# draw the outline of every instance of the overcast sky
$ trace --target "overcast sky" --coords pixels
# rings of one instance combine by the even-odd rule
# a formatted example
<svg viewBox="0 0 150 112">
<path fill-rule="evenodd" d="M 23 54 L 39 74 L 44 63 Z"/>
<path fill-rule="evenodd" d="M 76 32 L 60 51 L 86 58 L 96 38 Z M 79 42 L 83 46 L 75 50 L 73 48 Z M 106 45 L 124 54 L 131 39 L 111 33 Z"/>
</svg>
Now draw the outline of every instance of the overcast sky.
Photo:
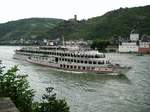
<svg viewBox="0 0 150 112">
<path fill-rule="evenodd" d="M 150 5 L 150 0 L 0 0 L 0 23 L 6 22 L 8 21 L 26 18 L 37 17 L 57 18 L 66 19 L 72 18 L 74 14 L 77 14 L 79 20 L 80 19 L 85 19 L 97 16 L 100 16 L 108 11 L 120 8 L 121 7 L 132 7 L 139 6 Z"/>
</svg>

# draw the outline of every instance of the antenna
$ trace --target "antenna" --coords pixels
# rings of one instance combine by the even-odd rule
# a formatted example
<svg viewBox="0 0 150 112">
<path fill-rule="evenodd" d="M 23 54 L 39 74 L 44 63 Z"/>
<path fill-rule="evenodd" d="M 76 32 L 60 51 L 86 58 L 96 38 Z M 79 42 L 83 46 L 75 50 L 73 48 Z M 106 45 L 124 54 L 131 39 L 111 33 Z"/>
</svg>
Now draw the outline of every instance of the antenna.
<svg viewBox="0 0 150 112">
<path fill-rule="evenodd" d="M 63 34 L 62 37 L 63 46 L 65 46 L 64 38 Z"/>
</svg>

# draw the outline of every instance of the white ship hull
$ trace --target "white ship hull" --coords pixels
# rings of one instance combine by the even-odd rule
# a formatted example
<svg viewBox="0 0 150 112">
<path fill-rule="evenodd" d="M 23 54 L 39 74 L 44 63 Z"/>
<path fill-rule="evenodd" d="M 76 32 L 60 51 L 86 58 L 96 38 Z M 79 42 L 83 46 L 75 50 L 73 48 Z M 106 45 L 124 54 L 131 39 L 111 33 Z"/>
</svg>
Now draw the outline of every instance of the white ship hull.
<svg viewBox="0 0 150 112">
<path fill-rule="evenodd" d="M 126 67 L 122 67 L 117 65 L 116 66 L 112 65 L 109 61 L 109 59 L 107 59 L 103 53 L 100 53 L 91 51 L 85 52 L 87 51 L 67 50 L 59 47 L 58 47 L 55 49 L 53 48 L 49 50 L 48 48 L 42 49 L 36 48 L 28 49 L 16 50 L 16 54 L 14 56 L 15 59 L 25 60 L 31 63 L 37 64 L 45 66 L 49 66 L 49 67 L 72 72 L 73 71 L 77 72 L 81 72 L 99 73 L 105 73 L 105 74 L 109 73 L 113 73 L 122 74 L 130 68 Z M 60 48 L 60 50 L 58 49 Z"/>
<path fill-rule="evenodd" d="M 130 68 L 126 67 L 114 67 L 116 68 L 112 67 L 100 67 L 96 69 L 88 70 L 87 69 L 83 70 L 82 68 L 82 70 L 71 68 L 73 69 L 69 68 L 63 68 L 59 65 L 61 64 L 55 63 L 48 63 L 45 61 L 37 61 L 29 59 L 26 60 L 31 63 L 40 65 L 45 66 L 52 67 L 50 68 L 55 68 L 59 70 L 62 70 L 66 72 L 81 73 L 96 73 L 100 74 L 98 73 L 103 74 L 109 74 L 110 73 L 112 75 L 118 75 L 126 73 Z M 115 74 L 112 74 L 113 73 Z"/>
</svg>

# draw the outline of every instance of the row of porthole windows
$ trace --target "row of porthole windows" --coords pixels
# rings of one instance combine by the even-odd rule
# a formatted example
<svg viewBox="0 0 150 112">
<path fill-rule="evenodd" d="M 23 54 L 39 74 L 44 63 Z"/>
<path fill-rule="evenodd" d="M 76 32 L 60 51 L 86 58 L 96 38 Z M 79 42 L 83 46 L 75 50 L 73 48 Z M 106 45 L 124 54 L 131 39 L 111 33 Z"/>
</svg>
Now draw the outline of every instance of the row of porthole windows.
<svg viewBox="0 0 150 112">
<path fill-rule="evenodd" d="M 87 64 L 99 64 L 99 65 L 107 63 L 105 64 L 109 64 L 109 61 L 107 61 L 105 62 L 104 60 L 100 61 L 90 61 L 84 60 L 86 61 L 73 59 L 63 58 L 58 58 L 59 61 L 64 61 L 72 63 L 71 62 L 77 63 L 81 63 L 84 64 L 82 63 Z M 48 58 L 46 57 L 41 57 L 33 56 L 33 58 L 37 60 L 42 60 L 40 59 L 44 60 L 48 60 Z"/>
<path fill-rule="evenodd" d="M 38 60 L 48 60 L 48 57 L 40 57 L 34 56 L 31 58 Z"/>
<path fill-rule="evenodd" d="M 82 57 L 89 58 L 105 58 L 105 55 L 104 54 L 100 55 L 88 55 L 76 54 L 66 53 L 52 52 L 39 51 L 35 51 L 27 50 L 29 51 L 20 50 L 24 52 L 35 53 L 40 53 L 50 55 L 64 56 L 69 57 L 79 57 L 84 58 Z"/>
<path fill-rule="evenodd" d="M 104 55 L 88 55 L 76 54 L 64 53 L 60 53 L 50 52 L 50 55 L 65 56 L 68 57 L 74 57 L 87 58 L 104 58 L 106 56 Z"/>
<path fill-rule="evenodd" d="M 60 67 L 66 69 L 72 69 L 85 70 L 94 70 L 96 68 L 94 67 L 88 67 L 82 66 L 70 65 L 60 64 Z"/>
<path fill-rule="evenodd" d="M 103 61 L 105 60 L 99 61 L 93 61 L 89 60 L 91 61 L 83 60 L 85 61 L 81 60 L 72 59 L 64 58 L 60 58 L 57 60 L 62 61 L 70 62 L 71 64 L 71 62 L 78 63 L 91 64 L 106 64 L 104 63 L 109 64 L 111 62 L 108 61 Z"/>
</svg>

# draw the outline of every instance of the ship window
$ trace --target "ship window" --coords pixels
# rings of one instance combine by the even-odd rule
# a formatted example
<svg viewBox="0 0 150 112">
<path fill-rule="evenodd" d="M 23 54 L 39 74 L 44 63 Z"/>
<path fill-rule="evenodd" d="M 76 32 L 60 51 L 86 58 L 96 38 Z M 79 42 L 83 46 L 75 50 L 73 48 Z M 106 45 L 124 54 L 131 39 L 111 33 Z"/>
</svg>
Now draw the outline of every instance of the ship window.
<svg viewBox="0 0 150 112">
<path fill-rule="evenodd" d="M 73 54 L 71 54 L 71 57 L 73 57 Z"/>
<path fill-rule="evenodd" d="M 68 53 L 65 53 L 65 56 L 68 56 Z"/>
<path fill-rule="evenodd" d="M 81 55 L 81 58 L 85 57 L 83 56 L 85 55 Z"/>
<path fill-rule="evenodd" d="M 80 60 L 77 60 L 77 63 L 80 63 Z"/>
<path fill-rule="evenodd" d="M 64 60 L 67 61 L 67 59 Z"/>
<path fill-rule="evenodd" d="M 76 57 L 76 54 L 74 54 L 74 57 Z"/>
<path fill-rule="evenodd" d="M 95 55 L 95 58 L 100 58 L 100 56 L 99 55 Z"/>
<path fill-rule="evenodd" d="M 76 69 L 76 66 L 74 66 L 74 69 Z"/>
<path fill-rule="evenodd" d="M 87 67 L 88 70 L 90 70 L 90 67 Z"/>
<path fill-rule="evenodd" d="M 60 64 L 60 67 L 62 67 L 62 64 Z"/>
<path fill-rule="evenodd" d="M 73 67 L 71 64 L 70 68 L 72 69 Z"/>
<path fill-rule="evenodd" d="M 62 61 L 64 61 L 64 58 L 62 58 Z"/>
<path fill-rule="evenodd" d="M 73 59 L 71 59 L 71 62 L 73 62 Z"/>
<path fill-rule="evenodd" d="M 93 64 L 96 64 L 96 61 L 93 61 Z"/>
<path fill-rule="evenodd" d="M 82 59 L 81 62 L 82 63 L 83 63 Z"/>
<path fill-rule="evenodd" d="M 68 62 L 70 62 L 70 59 L 68 59 Z"/>
<path fill-rule="evenodd" d="M 99 61 L 98 64 L 104 64 L 104 61 Z"/>
<path fill-rule="evenodd" d="M 67 66 L 63 65 L 64 68 Z"/>
<path fill-rule="evenodd" d="M 75 58 L 74 61 L 75 62 L 76 62 Z"/>
<path fill-rule="evenodd" d="M 85 67 L 83 67 L 83 70 L 85 70 Z"/>
<path fill-rule="evenodd" d="M 68 57 L 70 57 L 70 54 L 68 54 Z"/>
<path fill-rule="evenodd" d="M 85 64 L 87 64 L 87 61 L 85 61 Z"/>
<path fill-rule="evenodd" d="M 92 61 L 89 61 L 89 64 L 92 64 Z"/>
<path fill-rule="evenodd" d="M 82 67 L 78 66 L 78 70 L 79 69 Z"/>
<path fill-rule="evenodd" d="M 69 65 L 67 65 L 67 68 L 69 68 Z"/>
<path fill-rule="evenodd" d="M 106 61 L 106 64 L 109 64 L 109 61 Z"/>
</svg>

